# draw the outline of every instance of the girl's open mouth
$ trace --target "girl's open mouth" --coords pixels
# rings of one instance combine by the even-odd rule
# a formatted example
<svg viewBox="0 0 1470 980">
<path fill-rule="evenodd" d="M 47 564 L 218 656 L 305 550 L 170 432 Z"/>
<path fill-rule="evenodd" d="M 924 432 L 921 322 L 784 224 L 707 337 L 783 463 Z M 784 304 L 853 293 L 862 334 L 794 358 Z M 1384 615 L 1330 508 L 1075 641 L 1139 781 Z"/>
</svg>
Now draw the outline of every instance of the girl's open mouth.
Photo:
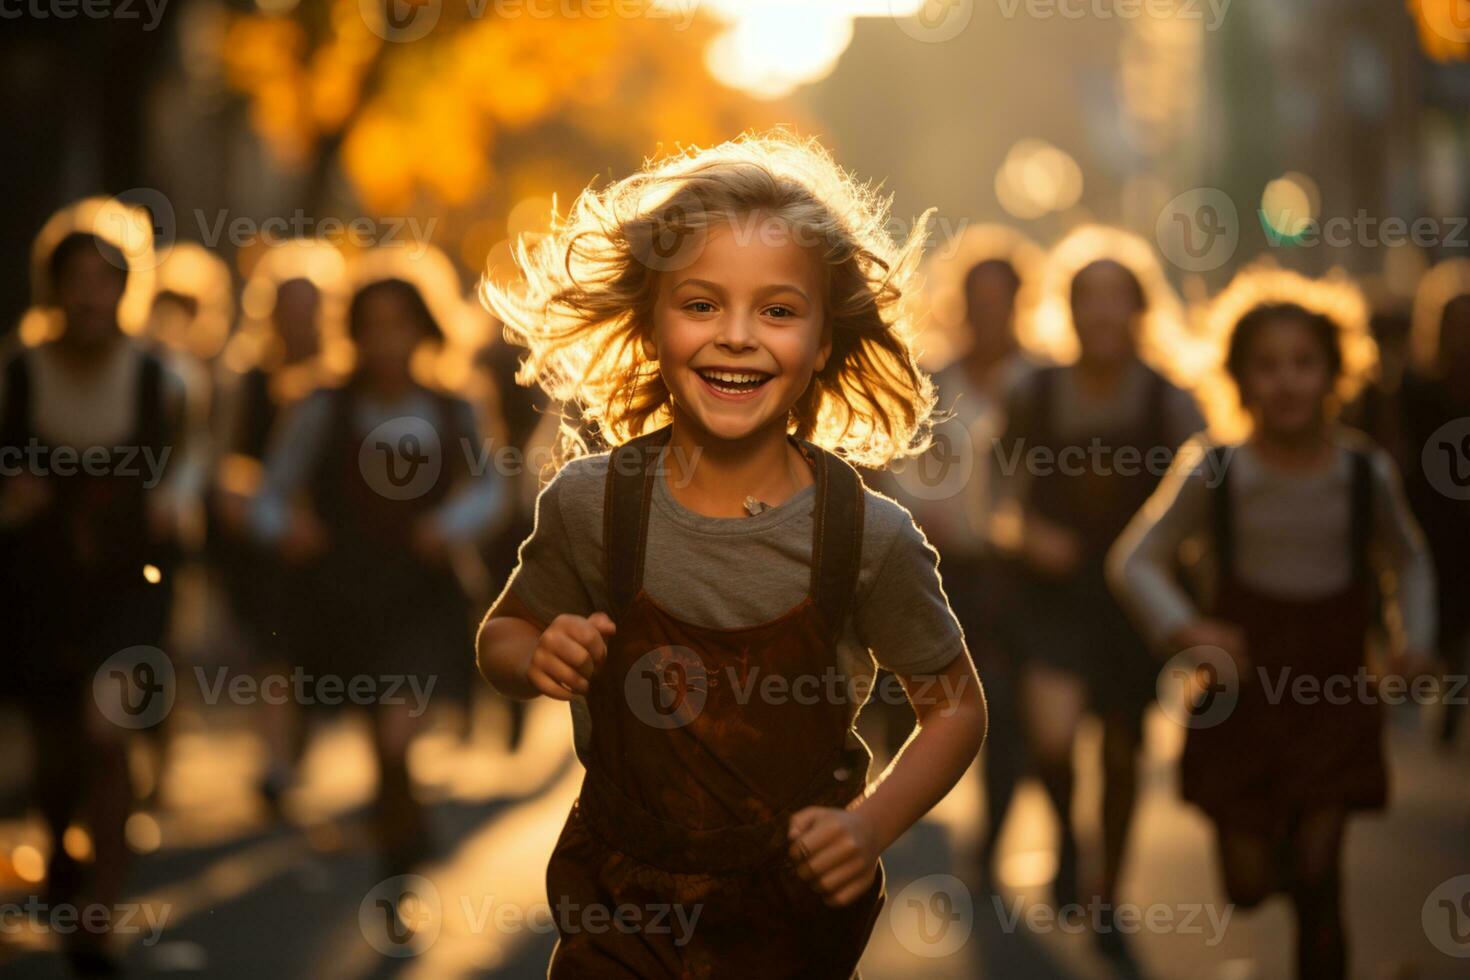
<svg viewBox="0 0 1470 980">
<path fill-rule="evenodd" d="M 696 373 L 710 390 L 721 397 L 730 398 L 748 397 L 756 392 L 773 376 L 764 372 L 746 369 L 738 370 L 714 369 L 697 369 Z"/>
</svg>

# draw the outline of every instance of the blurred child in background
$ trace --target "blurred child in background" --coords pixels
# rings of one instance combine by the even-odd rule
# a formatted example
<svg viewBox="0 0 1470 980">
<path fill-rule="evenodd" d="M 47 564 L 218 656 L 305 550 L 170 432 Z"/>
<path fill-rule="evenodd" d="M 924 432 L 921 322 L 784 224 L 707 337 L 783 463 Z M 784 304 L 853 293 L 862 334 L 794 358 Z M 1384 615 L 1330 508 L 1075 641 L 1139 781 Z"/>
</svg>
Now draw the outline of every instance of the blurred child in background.
<svg viewBox="0 0 1470 980">
<path fill-rule="evenodd" d="M 356 353 L 356 364 L 343 386 L 317 390 L 286 419 L 267 450 L 265 483 L 250 515 L 255 532 L 280 550 L 283 560 L 302 569 L 306 605 L 287 621 L 293 661 L 311 674 L 349 679 L 364 675 L 378 679 L 408 679 L 392 697 L 376 698 L 368 710 L 378 768 L 377 833 L 386 873 L 403 874 L 432 855 L 432 836 L 412 790 L 407 754 L 428 699 L 444 697 L 455 687 L 464 692 L 473 616 L 455 563 L 473 554 L 498 515 L 502 490 L 491 468 L 479 469 L 481 442 L 475 412 L 466 401 L 428 385 L 415 374 L 414 354 L 443 344 L 452 325 L 443 322 L 459 295 L 453 270 L 437 250 L 414 260 L 404 249 L 380 249 L 360 257 L 347 313 L 348 332 Z M 420 261 L 443 273 L 434 279 L 421 273 Z"/>
<path fill-rule="evenodd" d="M 256 262 L 242 292 L 243 321 L 216 365 L 217 394 L 213 425 L 217 447 L 209 502 L 210 522 L 208 546 L 216 576 L 215 600 L 223 600 L 246 661 L 262 676 L 282 673 L 293 660 L 288 626 L 293 608 L 309 602 L 299 568 L 286 565 L 250 531 L 248 515 L 252 499 L 260 492 L 269 434 L 301 399 L 334 377 L 326 355 L 328 325 L 338 330 L 345 287 L 345 262 L 336 248 L 323 240 L 301 239 L 272 244 Z M 257 784 L 261 799 L 275 812 L 293 781 L 295 767 L 305 743 L 305 716 L 300 705 L 274 699 L 255 707 L 255 717 L 267 758 Z"/>
<path fill-rule="evenodd" d="M 1114 905 L 1134 808 L 1144 714 L 1155 693 L 1157 663 L 1107 588 L 1103 560 L 1114 539 L 1157 485 L 1176 447 L 1205 424 L 1190 394 L 1171 383 L 1147 362 L 1165 363 L 1179 322 L 1172 297 L 1147 244 L 1124 233 L 1093 227 L 1078 230 L 1055 246 L 1049 258 L 1042 314 L 1069 325 L 1075 340 L 1075 360 L 1034 372 L 1012 391 L 1005 433 L 996 448 L 1001 494 L 1021 517 L 1019 552 L 1023 569 L 1016 611 L 1025 645 L 1019 691 L 1033 761 L 1059 818 L 1061 833 L 1054 898 L 1059 908 L 1080 901 Z M 1103 725 L 1102 881 L 1099 892 L 1080 892 L 1077 841 L 1072 828 L 1073 750 L 1079 722 L 1090 710 Z M 1096 935 L 1105 951 L 1122 954 L 1122 934 L 1107 926 Z"/>
<path fill-rule="evenodd" d="M 5 529 L 4 580 L 18 686 L 34 737 L 34 797 L 51 837 L 46 882 L 50 904 L 117 906 L 128 862 L 124 830 L 133 802 L 127 737 L 131 728 L 161 721 L 152 690 L 133 690 L 131 676 L 98 677 L 98 671 L 114 653 L 162 645 L 171 607 L 178 523 L 169 459 L 183 450 L 185 385 L 134 333 L 141 331 L 152 296 L 151 224 L 140 211 L 100 197 L 81 202 L 53 217 L 35 241 L 33 269 L 35 301 L 58 331 L 11 356 L 0 378 L 0 439 L 9 464 L 0 480 L 0 528 Z M 81 927 L 66 936 L 66 951 L 74 966 L 84 973 L 110 972 L 117 966 L 104 931 Z M 90 863 L 69 853 L 62 840 L 73 821 L 85 825 L 90 838 Z M 154 672 L 143 683 L 165 683 L 161 660 L 144 652 L 138 662 Z"/>
<path fill-rule="evenodd" d="M 1208 661 L 1214 696 L 1226 698 L 1221 718 L 1207 717 L 1211 702 L 1197 701 L 1181 764 L 1182 794 L 1203 809 L 1214 825 L 1229 900 L 1250 908 L 1278 890 L 1289 894 L 1298 925 L 1297 974 L 1304 978 L 1343 978 L 1349 973 L 1341 911 L 1344 830 L 1349 812 L 1382 808 L 1388 797 L 1376 687 L 1351 687 L 1367 669 L 1366 649 L 1380 570 L 1393 574 L 1409 655 L 1420 664 L 1435 636 L 1433 569 L 1420 532 L 1405 504 L 1393 462 L 1361 434 L 1336 425 L 1332 413 L 1371 368 L 1373 353 L 1362 297 L 1344 283 L 1314 282 L 1280 270 L 1243 272 L 1215 304 L 1215 334 L 1229 337 L 1223 362 L 1249 416 L 1249 436 L 1215 448 L 1174 472 L 1132 522 L 1110 556 L 1111 581 L 1164 655 L 1186 650 Z M 1182 545 L 1201 543 L 1207 557 L 1203 604 L 1194 602 L 1173 575 Z M 1317 698 L 1293 698 L 1289 691 L 1307 677 L 1321 685 Z M 1390 666 L 1402 670 L 1407 660 L 1401 651 Z"/>
</svg>

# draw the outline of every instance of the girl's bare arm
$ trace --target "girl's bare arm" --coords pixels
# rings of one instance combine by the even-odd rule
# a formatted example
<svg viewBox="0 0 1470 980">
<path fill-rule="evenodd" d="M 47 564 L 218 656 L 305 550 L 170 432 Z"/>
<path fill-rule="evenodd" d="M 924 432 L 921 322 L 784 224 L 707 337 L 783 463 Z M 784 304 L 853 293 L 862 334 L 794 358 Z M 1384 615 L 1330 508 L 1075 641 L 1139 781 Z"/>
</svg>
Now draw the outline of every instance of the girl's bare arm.
<svg viewBox="0 0 1470 980">
<path fill-rule="evenodd" d="M 899 675 L 918 718 L 918 727 L 883 774 L 853 806 L 853 811 L 867 819 L 874 831 L 879 852 L 885 850 L 944 797 L 962 777 L 978 754 L 987 732 L 988 714 L 981 683 L 969 655 L 961 652 L 945 669 L 933 675 Z"/>
</svg>

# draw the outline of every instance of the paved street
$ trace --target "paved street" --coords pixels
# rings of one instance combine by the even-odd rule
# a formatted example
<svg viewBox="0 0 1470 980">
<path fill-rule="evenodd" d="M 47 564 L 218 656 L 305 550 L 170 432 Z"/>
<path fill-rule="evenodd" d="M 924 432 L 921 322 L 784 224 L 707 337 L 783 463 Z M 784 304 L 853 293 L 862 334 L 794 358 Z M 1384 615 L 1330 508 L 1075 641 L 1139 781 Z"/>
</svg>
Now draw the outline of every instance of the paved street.
<svg viewBox="0 0 1470 980">
<path fill-rule="evenodd" d="M 496 704 L 484 704 L 469 740 L 445 727 L 422 739 L 413 760 L 444 853 L 424 874 L 438 903 L 403 914 L 418 930 L 406 944 L 385 943 L 376 900 L 385 893 L 368 841 L 366 813 L 372 778 L 365 732 L 351 715 L 321 725 L 309 748 L 302 785 L 286 801 L 287 824 L 271 823 L 249 790 L 260 761 L 242 714 L 178 712 L 162 806 L 135 820 L 129 834 L 146 853 L 136 861 L 128 900 L 137 905 L 126 963 L 136 976 L 360 978 L 542 977 L 551 945 L 542 875 L 548 854 L 578 785 L 580 769 L 569 750 L 569 723 L 560 705 L 533 705 L 524 742 L 515 756 L 505 751 L 504 714 Z M 980 814 L 978 779 L 973 775 L 886 855 L 889 901 L 862 965 L 865 980 L 893 978 L 1121 977 L 1093 952 L 1089 937 L 1052 925 L 1044 903 L 1054 829 L 1038 786 L 1025 785 L 1004 834 L 1000 897 L 974 895 L 970 860 Z M 1467 975 L 1470 964 L 1436 950 L 1431 933 L 1452 944 L 1448 920 L 1427 930 L 1420 914 L 1436 885 L 1470 871 L 1470 749 L 1451 754 L 1432 751 L 1411 715 L 1399 715 L 1392 733 L 1396 801 L 1389 814 L 1357 820 L 1350 833 L 1348 883 L 1355 977 L 1450 979 Z M 1147 771 L 1124 900 L 1137 903 L 1153 926 L 1129 937 L 1139 976 L 1165 978 L 1275 979 L 1289 973 L 1289 912 L 1280 898 L 1249 914 L 1224 907 L 1205 824 L 1176 800 L 1171 759 L 1180 747 L 1175 729 L 1158 715 L 1150 725 Z M 66 977 L 50 934 L 12 923 L 0 930 L 0 979 Z M 35 824 L 22 819 L 14 768 L 5 782 L 6 818 L 0 825 L 4 901 L 13 909 L 40 889 L 16 876 L 22 850 L 41 841 Z M 1084 812 L 1096 801 L 1097 785 L 1084 782 L 1078 800 Z M 1078 749 L 1084 760 L 1097 749 L 1092 737 Z"/>
</svg>

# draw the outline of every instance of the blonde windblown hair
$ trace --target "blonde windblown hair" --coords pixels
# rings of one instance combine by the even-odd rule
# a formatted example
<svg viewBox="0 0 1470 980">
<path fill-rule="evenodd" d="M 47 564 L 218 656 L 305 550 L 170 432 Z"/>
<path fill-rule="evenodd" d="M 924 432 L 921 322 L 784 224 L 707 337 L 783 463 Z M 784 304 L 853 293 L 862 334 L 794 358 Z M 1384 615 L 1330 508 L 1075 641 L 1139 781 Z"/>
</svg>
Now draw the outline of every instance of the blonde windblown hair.
<svg viewBox="0 0 1470 980">
<path fill-rule="evenodd" d="M 926 449 L 935 396 L 930 378 L 918 367 L 909 343 L 914 315 L 910 301 L 929 211 L 897 245 L 887 231 L 891 201 L 843 170 L 817 142 L 777 130 L 647 161 L 641 171 L 599 190 L 588 187 L 542 240 L 517 242 L 516 255 L 524 280 L 508 288 L 483 279 L 481 299 L 504 324 L 507 338 L 529 349 L 518 378 L 541 384 L 553 399 L 575 407 L 593 435 L 612 446 L 663 425 L 670 417 L 670 391 L 642 346 L 652 335 L 659 274 L 687 265 L 717 222 L 737 223 L 754 214 L 782 221 L 826 265 L 825 326 L 832 354 L 792 410 L 789 430 L 861 465 L 876 466 Z M 570 454 L 585 449 L 576 433 L 564 424 L 563 445 Z"/>
</svg>

